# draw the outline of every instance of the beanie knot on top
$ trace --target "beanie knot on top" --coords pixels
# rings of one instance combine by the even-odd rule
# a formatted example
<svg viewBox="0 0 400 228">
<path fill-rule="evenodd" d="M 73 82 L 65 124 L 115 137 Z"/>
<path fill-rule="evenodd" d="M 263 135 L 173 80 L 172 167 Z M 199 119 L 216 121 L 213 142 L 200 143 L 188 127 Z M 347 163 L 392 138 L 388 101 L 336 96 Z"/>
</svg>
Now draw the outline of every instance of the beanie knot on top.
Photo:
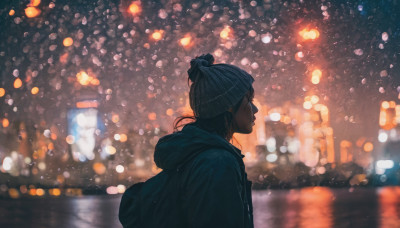
<svg viewBox="0 0 400 228">
<path fill-rule="evenodd" d="M 212 118 L 227 111 L 238 103 L 250 89 L 254 80 L 252 76 L 245 71 L 233 65 L 227 64 L 214 64 L 214 57 L 210 54 L 206 54 L 192 59 L 190 63 L 191 67 L 188 71 L 188 76 L 192 83 L 190 87 L 189 98 L 191 107 L 196 118 Z"/>
<path fill-rule="evenodd" d="M 190 63 L 191 67 L 188 71 L 189 79 L 193 82 L 195 82 L 198 78 L 202 76 L 200 69 L 202 67 L 210 67 L 214 62 L 214 57 L 210 54 L 205 54 L 207 55 L 202 55 L 193 59 L 192 59 Z"/>
</svg>

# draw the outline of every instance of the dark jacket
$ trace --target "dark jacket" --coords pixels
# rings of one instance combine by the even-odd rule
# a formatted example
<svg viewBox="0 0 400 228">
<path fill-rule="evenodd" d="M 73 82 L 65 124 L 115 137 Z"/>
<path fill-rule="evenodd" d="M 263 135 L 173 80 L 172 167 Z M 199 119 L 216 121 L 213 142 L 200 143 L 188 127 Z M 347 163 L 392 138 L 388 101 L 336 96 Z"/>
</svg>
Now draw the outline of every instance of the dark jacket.
<svg viewBox="0 0 400 228">
<path fill-rule="evenodd" d="M 251 182 L 247 180 L 244 164 L 242 158 L 241 151 L 224 139 L 216 134 L 210 133 L 199 128 L 193 124 L 185 126 L 181 131 L 161 138 L 156 147 L 154 158 L 157 166 L 165 170 L 180 170 L 181 174 L 178 188 L 181 194 L 182 217 L 178 219 L 183 219 L 185 227 L 196 228 L 205 227 L 209 228 L 218 227 L 241 228 L 253 228 L 253 222 L 251 192 Z"/>
</svg>

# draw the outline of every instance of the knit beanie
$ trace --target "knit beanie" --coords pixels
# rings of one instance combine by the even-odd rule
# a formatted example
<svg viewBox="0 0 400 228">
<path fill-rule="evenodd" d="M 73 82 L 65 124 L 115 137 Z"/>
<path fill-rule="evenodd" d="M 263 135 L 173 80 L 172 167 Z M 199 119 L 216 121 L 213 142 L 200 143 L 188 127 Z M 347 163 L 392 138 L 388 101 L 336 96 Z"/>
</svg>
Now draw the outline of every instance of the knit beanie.
<svg viewBox="0 0 400 228">
<path fill-rule="evenodd" d="M 250 89 L 254 80 L 252 76 L 243 70 L 235 66 L 227 64 L 214 64 L 214 57 L 210 54 L 206 54 L 192 59 L 190 63 L 191 67 L 188 71 L 189 78 L 192 82 L 189 93 L 190 105 L 196 118 L 212 118 L 227 111 L 238 103 Z"/>
</svg>

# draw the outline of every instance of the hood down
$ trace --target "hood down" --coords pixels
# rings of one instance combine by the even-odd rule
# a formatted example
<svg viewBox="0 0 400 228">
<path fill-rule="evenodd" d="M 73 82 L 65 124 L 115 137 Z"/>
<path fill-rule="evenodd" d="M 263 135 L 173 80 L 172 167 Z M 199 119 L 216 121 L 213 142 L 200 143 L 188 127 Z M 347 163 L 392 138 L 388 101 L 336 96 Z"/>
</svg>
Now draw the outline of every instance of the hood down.
<svg viewBox="0 0 400 228">
<path fill-rule="evenodd" d="M 228 150 L 240 158 L 242 158 L 241 151 L 217 134 L 208 132 L 192 124 L 187 124 L 181 131 L 162 137 L 158 142 L 155 148 L 154 157 L 154 161 L 159 168 L 166 170 L 177 169 L 199 153 L 211 148 L 219 148 Z"/>
</svg>

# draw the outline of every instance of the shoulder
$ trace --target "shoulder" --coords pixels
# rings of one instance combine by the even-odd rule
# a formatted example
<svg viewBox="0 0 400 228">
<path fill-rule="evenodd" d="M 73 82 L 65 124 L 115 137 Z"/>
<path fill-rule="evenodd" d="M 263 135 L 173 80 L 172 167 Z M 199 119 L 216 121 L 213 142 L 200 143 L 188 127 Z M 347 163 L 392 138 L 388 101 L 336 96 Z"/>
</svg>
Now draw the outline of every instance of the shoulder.
<svg viewBox="0 0 400 228">
<path fill-rule="evenodd" d="M 214 175 L 218 173 L 233 173 L 239 176 L 241 176 L 240 168 L 239 163 L 237 159 L 233 153 L 225 149 L 219 148 L 212 148 L 204 151 L 197 155 L 193 161 L 190 168 L 192 172 L 201 172 L 199 173 Z"/>
</svg>

